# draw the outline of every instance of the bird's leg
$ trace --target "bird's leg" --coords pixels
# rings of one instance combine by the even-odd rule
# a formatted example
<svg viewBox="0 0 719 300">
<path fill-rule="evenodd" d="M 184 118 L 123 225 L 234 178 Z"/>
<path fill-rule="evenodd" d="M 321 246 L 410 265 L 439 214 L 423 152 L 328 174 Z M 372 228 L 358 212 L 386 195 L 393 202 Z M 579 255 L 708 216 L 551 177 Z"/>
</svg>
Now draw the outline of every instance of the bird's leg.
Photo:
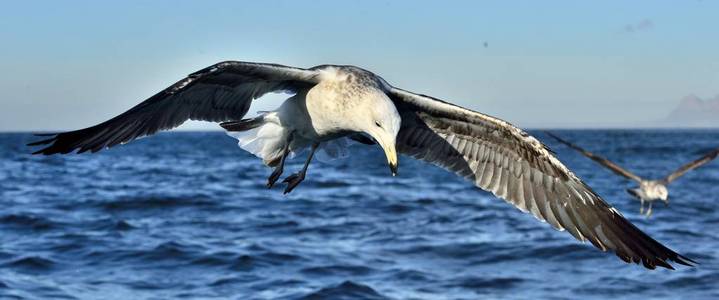
<svg viewBox="0 0 719 300">
<path fill-rule="evenodd" d="M 648 208 L 646 216 L 648 219 L 651 216 L 652 212 L 652 203 L 654 202 L 649 202 L 648 207 Z"/>
<path fill-rule="evenodd" d="M 304 180 L 308 167 L 313 157 L 314 153 L 319 145 L 319 143 L 313 143 L 309 154 L 305 163 L 303 167 L 300 171 L 289 176 L 282 181 L 288 184 L 284 192 L 286 194 L 292 191 L 298 184 Z"/>
<path fill-rule="evenodd" d="M 640 214 L 643 215 L 644 213 L 644 200 L 642 199 L 640 199 Z"/>
<path fill-rule="evenodd" d="M 267 184 L 267 188 L 271 188 L 279 178 L 283 172 L 285 161 L 290 151 L 290 145 L 293 140 L 294 132 L 291 132 L 285 145 L 283 149 L 282 155 L 281 155 L 279 164 L 275 168 L 269 177 Z"/>
</svg>

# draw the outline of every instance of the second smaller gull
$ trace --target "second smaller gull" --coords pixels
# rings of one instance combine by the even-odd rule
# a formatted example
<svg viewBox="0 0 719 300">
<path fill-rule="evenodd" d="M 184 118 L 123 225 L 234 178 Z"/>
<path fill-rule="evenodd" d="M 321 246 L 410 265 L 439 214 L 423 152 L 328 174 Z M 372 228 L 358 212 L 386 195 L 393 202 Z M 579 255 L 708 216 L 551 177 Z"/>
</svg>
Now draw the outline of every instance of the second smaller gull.
<svg viewBox="0 0 719 300">
<path fill-rule="evenodd" d="M 719 148 L 715 149 L 698 159 L 684 165 L 663 179 L 648 180 L 640 177 L 632 173 L 612 162 L 591 152 L 585 150 L 549 132 L 544 132 L 561 143 L 566 145 L 614 172 L 619 175 L 635 181 L 640 185 L 637 188 L 627 189 L 627 192 L 638 199 L 641 203 L 640 210 L 640 214 L 644 214 L 647 218 L 651 216 L 652 212 L 652 202 L 659 200 L 664 202 L 667 207 L 669 203 L 667 185 L 689 171 L 699 167 L 711 161 L 719 155 Z M 648 202 L 648 207 L 646 211 L 644 209 L 644 202 Z"/>
</svg>

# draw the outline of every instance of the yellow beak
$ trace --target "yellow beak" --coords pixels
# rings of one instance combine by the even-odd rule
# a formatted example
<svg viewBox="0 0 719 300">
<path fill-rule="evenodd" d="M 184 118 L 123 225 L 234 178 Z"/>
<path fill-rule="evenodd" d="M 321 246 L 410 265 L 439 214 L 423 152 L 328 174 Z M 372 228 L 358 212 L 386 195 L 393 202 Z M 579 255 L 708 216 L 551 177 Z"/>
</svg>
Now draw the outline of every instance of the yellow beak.
<svg viewBox="0 0 719 300">
<path fill-rule="evenodd" d="M 398 158 L 394 140 L 393 136 L 391 142 L 384 138 L 380 135 L 373 135 L 374 138 L 383 149 L 385 153 L 387 160 L 389 166 L 393 176 L 397 176 L 398 162 Z"/>
<path fill-rule="evenodd" d="M 397 175 L 398 165 L 398 160 L 396 150 L 394 146 L 390 146 L 392 147 L 387 147 L 390 149 L 384 148 L 385 152 L 392 175 L 392 176 L 396 176 Z"/>
<path fill-rule="evenodd" d="M 397 158 L 397 151 L 395 148 L 394 143 L 388 143 L 382 140 L 377 140 L 384 151 L 384 155 L 387 156 L 387 162 L 389 165 L 389 170 L 392 171 L 392 176 L 397 176 L 397 165 L 398 167 Z"/>
</svg>

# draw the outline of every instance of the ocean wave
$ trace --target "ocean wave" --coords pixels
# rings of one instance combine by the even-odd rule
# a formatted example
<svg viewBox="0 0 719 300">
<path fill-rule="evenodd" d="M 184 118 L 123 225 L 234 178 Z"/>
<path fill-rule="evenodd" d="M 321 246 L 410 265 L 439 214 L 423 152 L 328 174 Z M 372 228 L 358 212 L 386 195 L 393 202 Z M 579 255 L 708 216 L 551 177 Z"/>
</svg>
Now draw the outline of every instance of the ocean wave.
<svg viewBox="0 0 719 300">
<path fill-rule="evenodd" d="M 411 255 L 424 254 L 439 257 L 458 259 L 468 259 L 476 257 L 480 254 L 485 254 L 489 252 L 500 251 L 507 249 L 492 243 L 452 243 L 452 244 L 424 245 L 414 245 L 407 247 L 403 247 L 388 250 L 393 253 L 401 255 Z"/>
<path fill-rule="evenodd" d="M 668 228 L 662 230 L 662 233 L 672 235 L 679 236 L 700 237 L 712 237 L 702 232 L 677 228 Z"/>
<path fill-rule="evenodd" d="M 217 252 L 213 253 L 204 255 L 194 258 L 189 263 L 193 265 L 206 266 L 227 266 L 233 264 L 233 259 L 239 255 L 233 252 Z"/>
<path fill-rule="evenodd" d="M 304 300 L 316 300 L 325 299 L 346 300 L 355 299 L 378 300 L 383 300 L 388 298 L 380 294 L 369 286 L 351 281 L 345 281 L 337 285 L 332 285 L 324 287 L 319 290 L 298 298 Z"/>
<path fill-rule="evenodd" d="M 11 214 L 7 215 L 0 216 L 0 225 L 5 226 L 12 226 L 18 229 L 26 229 L 40 231 L 45 231 L 59 228 L 60 224 L 42 216 L 38 216 L 30 214 Z"/>
<path fill-rule="evenodd" d="M 400 281 L 426 282 L 432 279 L 431 274 L 417 270 L 392 270 L 391 274 L 394 279 Z"/>
<path fill-rule="evenodd" d="M 142 197 L 135 197 L 123 198 L 97 203 L 98 206 L 107 211 L 112 212 L 163 209 L 168 209 L 190 207 L 200 207 L 217 205 L 216 202 L 209 200 L 209 196 L 202 194 L 197 195 L 178 197 L 150 196 Z"/>
<path fill-rule="evenodd" d="M 482 292 L 488 289 L 499 290 L 515 288 L 526 280 L 514 277 L 500 277 L 490 278 L 471 276 L 454 278 L 452 283 L 445 285 L 450 288 L 458 287 Z"/>
<path fill-rule="evenodd" d="M 251 271 L 256 268 L 266 265 L 266 262 L 262 261 L 262 260 L 252 256 L 248 255 L 241 255 L 236 257 L 230 265 L 229 269 L 236 271 L 240 271 L 245 272 Z"/>
<path fill-rule="evenodd" d="M 663 281 L 662 284 L 668 287 L 675 288 L 679 289 L 688 287 L 697 288 L 716 291 L 717 286 L 716 286 L 719 281 L 719 273 L 714 272 L 714 273 L 695 276 L 683 276 L 679 278 L 667 280 Z"/>
<path fill-rule="evenodd" d="M 21 271 L 40 272 L 44 272 L 53 270 L 57 263 L 50 259 L 44 257 L 38 256 L 26 256 L 9 261 L 2 264 L 3 266 L 15 269 Z"/>
<path fill-rule="evenodd" d="M 307 275 L 316 276 L 340 276 L 344 277 L 349 276 L 362 276 L 370 274 L 376 270 L 365 266 L 351 265 L 327 265 L 325 266 L 320 266 L 304 268 L 300 270 L 300 273 Z"/>
</svg>

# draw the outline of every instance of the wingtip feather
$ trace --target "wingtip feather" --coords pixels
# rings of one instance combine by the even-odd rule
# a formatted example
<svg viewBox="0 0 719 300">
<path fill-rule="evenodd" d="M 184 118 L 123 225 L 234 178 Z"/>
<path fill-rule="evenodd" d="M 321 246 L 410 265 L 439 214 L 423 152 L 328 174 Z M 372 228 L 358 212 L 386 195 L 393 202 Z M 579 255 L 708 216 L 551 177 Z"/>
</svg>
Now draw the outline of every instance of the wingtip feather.
<svg viewBox="0 0 719 300">
<path fill-rule="evenodd" d="M 45 139 L 29 143 L 25 144 L 28 146 L 34 146 L 45 145 L 53 142 L 56 138 L 52 137 L 54 138 Z"/>
</svg>

